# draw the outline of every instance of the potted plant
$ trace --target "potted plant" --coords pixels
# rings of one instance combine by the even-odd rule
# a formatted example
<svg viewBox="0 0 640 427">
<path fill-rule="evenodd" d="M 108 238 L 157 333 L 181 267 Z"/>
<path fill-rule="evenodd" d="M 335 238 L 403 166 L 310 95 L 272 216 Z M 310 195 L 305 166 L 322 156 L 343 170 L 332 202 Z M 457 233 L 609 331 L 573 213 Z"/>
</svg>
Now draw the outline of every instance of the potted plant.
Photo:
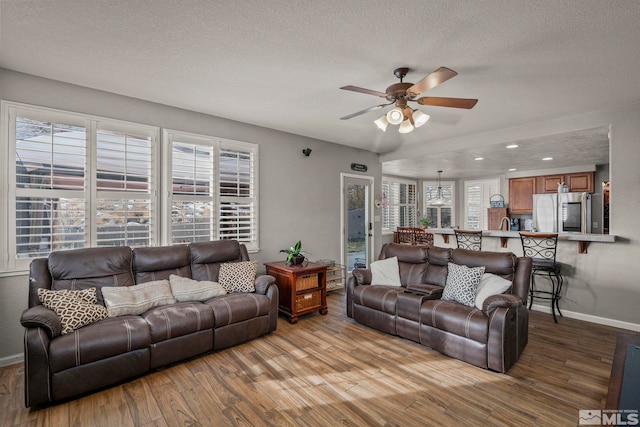
<svg viewBox="0 0 640 427">
<path fill-rule="evenodd" d="M 298 265 L 302 263 L 305 259 L 307 254 L 310 254 L 310 252 L 302 251 L 301 248 L 301 241 L 298 241 L 295 245 L 286 249 L 279 250 L 287 254 L 287 257 L 285 261 L 286 265 Z"/>
<path fill-rule="evenodd" d="M 430 226 L 431 222 L 431 220 L 430 219 L 426 217 L 421 217 L 419 221 L 420 225 L 424 228 L 428 228 Z"/>
</svg>

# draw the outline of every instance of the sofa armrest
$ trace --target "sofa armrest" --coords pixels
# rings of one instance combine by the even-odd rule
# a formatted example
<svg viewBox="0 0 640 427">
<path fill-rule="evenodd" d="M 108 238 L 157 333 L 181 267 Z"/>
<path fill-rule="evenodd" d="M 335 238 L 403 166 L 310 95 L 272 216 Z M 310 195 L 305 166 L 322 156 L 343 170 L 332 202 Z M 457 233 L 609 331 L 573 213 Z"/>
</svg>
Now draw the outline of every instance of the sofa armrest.
<svg viewBox="0 0 640 427">
<path fill-rule="evenodd" d="M 266 294 L 267 290 L 271 284 L 275 284 L 276 278 L 270 275 L 258 275 L 255 279 L 255 283 L 256 293 L 261 294 Z"/>
<path fill-rule="evenodd" d="M 518 296 L 510 294 L 500 294 L 496 295 L 493 295 L 486 298 L 483 303 L 482 311 L 490 317 L 495 310 L 500 307 L 507 308 L 517 308 L 524 304 L 521 298 Z"/>
<path fill-rule="evenodd" d="M 354 269 L 352 272 L 352 276 L 354 277 L 356 281 L 355 285 L 370 285 L 372 280 L 372 275 L 371 270 L 367 269 Z"/>
<path fill-rule="evenodd" d="M 54 338 L 60 335 L 62 330 L 62 326 L 60 320 L 54 311 L 47 308 L 42 305 L 36 305 L 24 311 L 21 316 L 21 324 L 26 328 L 36 328 L 40 327 L 44 329 L 50 338 Z"/>
</svg>

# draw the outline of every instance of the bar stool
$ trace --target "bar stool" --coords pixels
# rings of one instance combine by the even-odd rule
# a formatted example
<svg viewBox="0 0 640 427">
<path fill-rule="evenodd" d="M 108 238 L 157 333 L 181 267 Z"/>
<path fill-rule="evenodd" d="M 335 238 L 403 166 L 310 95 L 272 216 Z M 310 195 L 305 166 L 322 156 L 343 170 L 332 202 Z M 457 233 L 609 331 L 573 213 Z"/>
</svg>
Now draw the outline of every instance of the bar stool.
<svg viewBox="0 0 640 427">
<path fill-rule="evenodd" d="M 477 251 L 481 251 L 482 237 L 482 230 L 468 230 L 454 229 L 455 234 L 456 238 L 457 246 L 459 248 Z"/>
<path fill-rule="evenodd" d="M 561 264 L 556 261 L 557 241 L 558 237 L 558 233 L 536 233 L 520 232 L 524 256 L 532 258 L 532 273 L 530 291 L 530 298 L 529 309 L 531 309 L 534 298 L 551 300 L 551 306 L 554 322 L 557 323 L 556 310 L 561 317 L 562 315 L 559 305 L 563 283 L 563 277 L 561 273 Z M 535 276 L 544 276 L 548 277 L 551 283 L 551 291 L 545 291 L 536 289 L 535 280 Z"/>
</svg>

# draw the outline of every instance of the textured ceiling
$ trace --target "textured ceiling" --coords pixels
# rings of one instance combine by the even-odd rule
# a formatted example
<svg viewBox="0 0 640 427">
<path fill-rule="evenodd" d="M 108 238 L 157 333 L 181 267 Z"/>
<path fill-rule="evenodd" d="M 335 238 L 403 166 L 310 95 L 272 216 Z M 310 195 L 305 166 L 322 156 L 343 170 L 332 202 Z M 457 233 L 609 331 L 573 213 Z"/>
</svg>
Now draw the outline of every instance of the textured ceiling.
<svg viewBox="0 0 640 427">
<path fill-rule="evenodd" d="M 381 153 L 438 143 L 452 139 L 566 116 L 640 102 L 640 54 L 640 2 L 636 0 L 494 0 L 392 1 L 348 0 L 295 1 L 291 0 L 222 1 L 202 0 L 58 0 L 54 1 L 0 0 L 0 67 L 174 106 Z M 396 81 L 392 71 L 401 65 L 412 68 L 404 81 L 415 82 L 442 65 L 454 69 L 460 75 L 425 93 L 434 96 L 478 98 L 479 102 L 472 111 L 423 106 L 419 108 L 431 116 L 429 123 L 409 134 L 399 134 L 393 126 L 381 133 L 371 122 L 382 114 L 378 110 L 343 122 L 339 117 L 382 103 L 377 97 L 340 90 L 340 86 L 353 85 L 381 91 Z M 407 175 L 410 169 L 417 176 L 435 176 L 437 155 L 384 165 L 385 172 Z M 449 175 L 464 176 L 467 166 L 450 164 Z M 562 143 L 548 148 L 562 149 L 572 142 L 561 136 Z M 500 158 L 499 151 L 485 154 Z M 598 136 L 581 135 L 591 141 Z"/>
</svg>

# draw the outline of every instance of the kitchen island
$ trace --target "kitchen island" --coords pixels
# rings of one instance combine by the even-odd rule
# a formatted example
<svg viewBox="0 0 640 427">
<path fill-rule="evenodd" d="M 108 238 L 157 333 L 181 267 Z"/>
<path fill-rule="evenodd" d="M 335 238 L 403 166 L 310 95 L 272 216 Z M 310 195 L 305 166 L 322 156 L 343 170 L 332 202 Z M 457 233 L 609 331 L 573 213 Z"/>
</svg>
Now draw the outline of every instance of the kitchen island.
<svg viewBox="0 0 640 427">
<path fill-rule="evenodd" d="M 589 242 L 611 243 L 615 242 L 617 236 L 608 234 L 578 233 L 558 233 L 558 241 L 574 241 L 578 243 L 578 252 L 582 254 L 586 254 Z M 516 238 L 520 239 L 519 231 L 489 230 L 482 230 L 482 237 L 495 237 L 500 239 L 500 247 L 506 248 L 508 239 Z M 449 243 L 449 236 L 456 234 L 453 229 L 445 228 L 443 229 L 433 228 L 428 230 L 428 232 L 442 236 L 444 243 Z"/>
</svg>

